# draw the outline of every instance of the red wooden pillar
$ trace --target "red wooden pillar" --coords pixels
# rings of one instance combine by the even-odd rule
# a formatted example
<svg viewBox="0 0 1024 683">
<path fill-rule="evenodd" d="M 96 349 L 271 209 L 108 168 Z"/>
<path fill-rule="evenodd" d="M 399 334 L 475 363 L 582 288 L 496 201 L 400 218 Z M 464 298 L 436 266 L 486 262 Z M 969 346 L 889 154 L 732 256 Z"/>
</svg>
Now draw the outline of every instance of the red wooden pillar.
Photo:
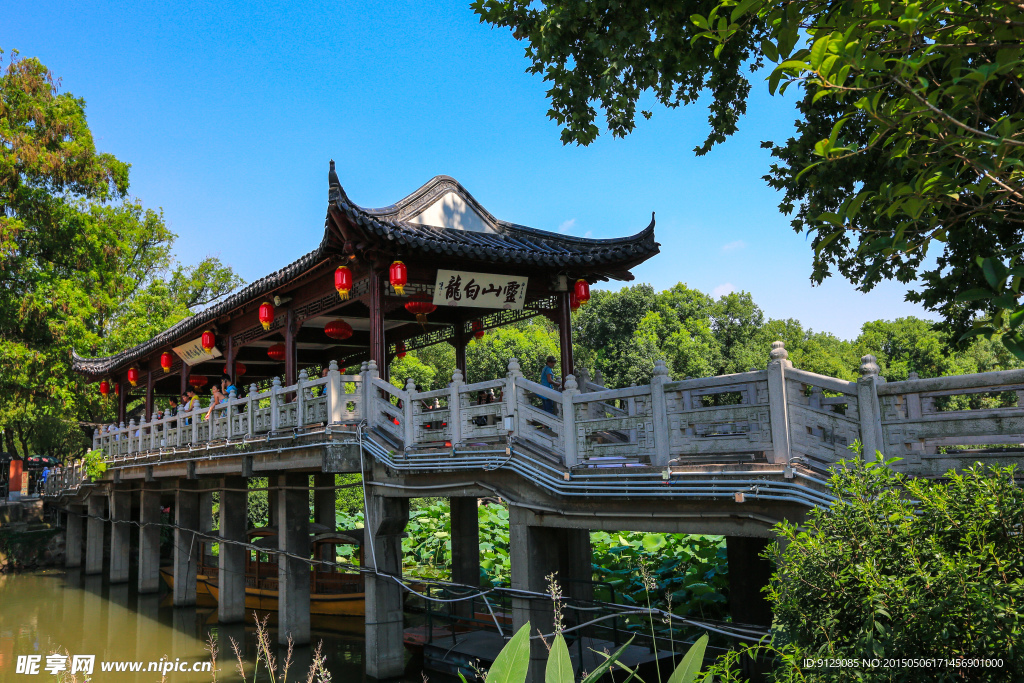
<svg viewBox="0 0 1024 683">
<path fill-rule="evenodd" d="M 461 373 L 463 377 L 463 381 L 468 383 L 466 356 L 466 351 L 467 341 L 464 329 L 465 322 L 460 320 L 454 327 L 454 331 L 452 343 L 455 351 L 455 363 L 456 367 Z"/>
<path fill-rule="evenodd" d="M 295 339 L 296 332 L 294 328 L 295 322 L 293 309 L 289 308 L 286 312 L 286 317 L 284 330 L 285 344 L 285 385 L 294 385 L 297 381 L 297 355 Z"/>
<path fill-rule="evenodd" d="M 230 384 L 235 385 L 236 374 L 235 365 L 235 359 L 236 351 L 234 348 L 233 336 L 228 336 L 228 340 L 226 350 L 226 359 L 225 374 L 228 378 Z"/>
<path fill-rule="evenodd" d="M 383 272 L 375 268 L 371 268 L 369 273 L 370 285 L 369 319 L 370 323 L 370 358 L 375 361 L 382 376 L 386 375 L 387 369 L 386 349 L 384 331 L 384 285 Z"/>
<path fill-rule="evenodd" d="M 118 424 L 125 422 L 126 414 L 126 409 L 128 389 L 128 384 L 120 377 L 116 379 L 118 386 Z"/>
<path fill-rule="evenodd" d="M 562 378 L 574 373 L 571 320 L 570 291 L 559 292 L 558 326 L 559 330 Z"/>
<path fill-rule="evenodd" d="M 150 420 L 154 410 L 154 372 L 151 368 L 147 373 L 147 381 L 145 405 L 145 420 Z"/>
</svg>

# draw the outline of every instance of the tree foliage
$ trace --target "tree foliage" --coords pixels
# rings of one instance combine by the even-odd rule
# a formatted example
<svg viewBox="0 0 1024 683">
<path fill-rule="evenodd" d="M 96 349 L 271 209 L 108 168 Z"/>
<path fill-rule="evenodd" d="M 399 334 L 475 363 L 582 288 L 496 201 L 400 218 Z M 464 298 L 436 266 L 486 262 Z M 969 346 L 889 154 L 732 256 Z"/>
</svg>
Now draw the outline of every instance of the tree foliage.
<svg viewBox="0 0 1024 683">
<path fill-rule="evenodd" d="M 886 681 L 1004 681 L 1010 673 L 1024 671 L 1024 567 L 1020 560 L 1024 542 L 1019 530 L 1024 522 L 1024 491 L 1015 483 L 1013 468 L 984 469 L 980 465 L 961 474 L 950 471 L 942 481 L 909 478 L 890 469 L 879 457 L 876 462 L 850 461 L 834 473 L 829 484 L 838 501 L 826 509 L 813 509 L 801 529 L 789 522 L 776 527 L 785 542 L 769 591 L 775 617 L 775 635 L 770 649 L 782 655 L 771 679 L 778 681 L 841 681 L 870 680 L 868 671 L 852 668 L 808 668 L 801 665 L 805 659 L 897 658 L 902 659 L 1001 659 L 1003 666 L 962 667 L 942 665 L 885 668 Z M 719 680 L 734 681 L 735 654 L 720 665 Z"/>
<path fill-rule="evenodd" d="M 811 278 L 817 283 L 837 271 L 866 292 L 884 278 L 923 284 L 906 295 L 941 315 L 955 342 L 965 335 L 999 336 L 1013 353 L 1024 360 L 1024 308 L 1020 307 L 1024 210 L 1024 21 L 1019 3 L 1001 0 L 978 3 L 950 0 L 904 2 L 853 0 L 678 0 L 671 2 L 583 3 L 555 0 L 540 4 L 513 1 L 480 0 L 473 6 L 485 22 L 508 27 L 528 43 L 529 70 L 552 82 L 550 115 L 563 127 L 562 140 L 589 144 L 597 135 L 594 106 L 604 109 L 610 132 L 620 136 L 632 131 L 636 101 L 646 89 L 668 106 L 690 103 L 700 84 L 721 83 L 710 103 L 712 132 L 698 154 L 734 131 L 748 91 L 742 71 L 773 62 L 767 85 L 771 92 L 801 88 L 796 135 L 782 144 L 763 143 L 776 159 L 765 179 L 784 194 L 781 211 L 794 214 L 793 228 L 811 235 L 815 252 Z M 733 117 L 721 116 L 720 107 L 731 108 Z"/>
<path fill-rule="evenodd" d="M 24 454 L 39 451 L 61 456 L 85 447 L 77 422 L 110 419 L 112 412 L 69 366 L 72 349 L 83 355 L 107 355 L 145 340 L 236 287 L 242 280 L 214 257 L 192 266 L 176 263 L 171 252 L 175 235 L 166 228 L 162 215 L 129 196 L 129 165 L 108 154 L 97 152 L 85 115 L 85 102 L 59 90 L 54 75 L 36 58 L 21 59 L 14 51 L 0 79 L 0 420 L 7 450 Z"/>
</svg>

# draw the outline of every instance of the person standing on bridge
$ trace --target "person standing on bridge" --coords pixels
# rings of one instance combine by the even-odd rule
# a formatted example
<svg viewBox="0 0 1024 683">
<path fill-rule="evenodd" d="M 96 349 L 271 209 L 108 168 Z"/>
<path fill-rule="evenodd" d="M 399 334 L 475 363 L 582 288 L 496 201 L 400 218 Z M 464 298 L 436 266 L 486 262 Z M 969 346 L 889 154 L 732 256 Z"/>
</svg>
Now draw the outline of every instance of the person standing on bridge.
<svg viewBox="0 0 1024 683">
<path fill-rule="evenodd" d="M 542 369 L 541 374 L 541 385 L 557 391 L 561 391 L 561 384 L 554 375 L 554 367 L 557 360 L 552 356 L 547 356 L 545 365 Z M 555 403 L 551 398 L 542 397 L 542 406 L 544 410 L 554 415 L 557 414 Z"/>
</svg>

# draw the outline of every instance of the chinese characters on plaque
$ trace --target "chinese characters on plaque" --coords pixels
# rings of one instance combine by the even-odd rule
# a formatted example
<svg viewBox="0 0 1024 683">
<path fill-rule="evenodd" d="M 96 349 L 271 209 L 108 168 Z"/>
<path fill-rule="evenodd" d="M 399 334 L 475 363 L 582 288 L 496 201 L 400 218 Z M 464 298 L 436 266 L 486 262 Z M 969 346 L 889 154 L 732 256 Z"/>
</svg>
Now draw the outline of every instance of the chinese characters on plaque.
<svg viewBox="0 0 1024 683">
<path fill-rule="evenodd" d="M 439 270 L 437 274 L 433 303 L 438 306 L 475 307 L 520 310 L 524 307 L 528 277 L 444 270 Z"/>
<path fill-rule="evenodd" d="M 215 347 L 208 353 L 202 348 L 201 337 L 180 346 L 173 347 L 173 351 L 181 358 L 183 362 L 190 366 L 219 357 L 223 354 Z"/>
</svg>

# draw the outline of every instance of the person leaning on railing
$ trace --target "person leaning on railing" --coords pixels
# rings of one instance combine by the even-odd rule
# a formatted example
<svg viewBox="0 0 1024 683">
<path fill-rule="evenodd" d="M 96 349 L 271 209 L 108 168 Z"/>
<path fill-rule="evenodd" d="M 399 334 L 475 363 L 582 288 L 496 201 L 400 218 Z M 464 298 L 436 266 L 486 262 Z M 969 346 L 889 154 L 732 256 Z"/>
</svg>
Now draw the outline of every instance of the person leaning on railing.
<svg viewBox="0 0 1024 683">
<path fill-rule="evenodd" d="M 541 385 L 556 391 L 561 391 L 561 383 L 554 374 L 554 367 L 557 360 L 552 356 L 548 356 L 541 372 Z M 556 408 L 554 400 L 542 396 L 542 406 L 544 410 L 554 415 L 557 414 Z"/>
</svg>

